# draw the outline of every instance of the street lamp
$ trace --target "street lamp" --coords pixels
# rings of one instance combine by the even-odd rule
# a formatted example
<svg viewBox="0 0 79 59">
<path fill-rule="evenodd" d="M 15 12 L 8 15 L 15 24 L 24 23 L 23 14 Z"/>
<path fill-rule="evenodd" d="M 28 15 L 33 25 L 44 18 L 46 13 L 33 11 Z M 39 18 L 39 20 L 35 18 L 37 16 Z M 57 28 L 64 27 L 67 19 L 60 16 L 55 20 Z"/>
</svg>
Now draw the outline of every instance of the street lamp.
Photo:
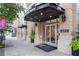
<svg viewBox="0 0 79 59">
<path fill-rule="evenodd" d="M 66 21 L 66 17 L 64 13 L 61 18 L 62 18 L 62 22 L 65 22 Z"/>
</svg>

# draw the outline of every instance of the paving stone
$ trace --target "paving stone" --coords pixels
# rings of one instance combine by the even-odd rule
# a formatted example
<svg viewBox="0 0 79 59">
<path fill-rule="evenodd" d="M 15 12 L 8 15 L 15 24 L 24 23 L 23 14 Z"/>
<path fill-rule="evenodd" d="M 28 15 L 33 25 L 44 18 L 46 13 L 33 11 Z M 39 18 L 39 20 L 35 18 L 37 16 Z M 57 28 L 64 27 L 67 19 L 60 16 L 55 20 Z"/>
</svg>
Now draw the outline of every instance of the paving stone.
<svg viewBox="0 0 79 59">
<path fill-rule="evenodd" d="M 38 48 L 34 47 L 34 45 L 25 41 L 25 40 L 17 38 L 12 38 L 14 37 L 10 38 L 12 37 L 8 38 L 5 40 L 5 46 L 6 44 L 5 51 L 5 55 L 8 56 L 68 56 L 66 54 L 62 53 L 57 50 L 54 50 L 50 52 L 46 52 Z"/>
</svg>

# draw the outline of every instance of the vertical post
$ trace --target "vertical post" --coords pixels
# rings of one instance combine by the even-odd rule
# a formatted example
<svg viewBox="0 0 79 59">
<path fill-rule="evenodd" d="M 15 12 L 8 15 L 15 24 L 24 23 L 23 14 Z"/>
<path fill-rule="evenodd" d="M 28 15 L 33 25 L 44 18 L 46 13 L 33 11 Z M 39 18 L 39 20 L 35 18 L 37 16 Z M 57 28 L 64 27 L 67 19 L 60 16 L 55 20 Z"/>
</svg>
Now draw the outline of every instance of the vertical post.
<svg viewBox="0 0 79 59">
<path fill-rule="evenodd" d="M 45 22 L 43 22 L 43 29 L 42 27 L 43 31 L 42 34 L 43 32 L 42 39 L 42 44 L 46 43 L 45 42 Z"/>
<path fill-rule="evenodd" d="M 51 24 L 49 27 L 49 31 L 50 35 L 49 33 L 50 40 L 49 40 L 51 43 L 51 35 L 52 37 L 51 33 L 52 35 L 51 31 L 52 33 L 51 28 Z"/>
<path fill-rule="evenodd" d="M 57 42 L 58 44 L 59 34 L 59 29 L 58 18 L 57 20 Z"/>
<path fill-rule="evenodd" d="M 2 36 L 3 30 L 0 30 L 0 35 L 1 33 L 0 40 L 0 46 L 2 44 L 3 38 L 3 34 Z"/>
</svg>

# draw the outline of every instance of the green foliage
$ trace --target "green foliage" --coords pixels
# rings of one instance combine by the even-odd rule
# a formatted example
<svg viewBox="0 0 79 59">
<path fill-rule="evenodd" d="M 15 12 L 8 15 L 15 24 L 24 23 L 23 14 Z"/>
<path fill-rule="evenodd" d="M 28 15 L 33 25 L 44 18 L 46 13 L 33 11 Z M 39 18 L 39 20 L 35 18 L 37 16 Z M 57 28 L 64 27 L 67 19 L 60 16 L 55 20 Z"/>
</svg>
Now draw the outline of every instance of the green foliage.
<svg viewBox="0 0 79 59">
<path fill-rule="evenodd" d="M 75 51 L 79 51 L 79 31 L 76 32 L 76 36 L 73 40 L 72 38 L 72 41 L 70 45 L 74 52 Z"/>
<path fill-rule="evenodd" d="M 75 38 L 73 39 L 72 40 L 70 44 L 70 45 L 74 52 L 75 51 L 79 51 L 79 31 L 77 31 L 76 34 Z"/>
<path fill-rule="evenodd" d="M 74 52 L 75 51 L 79 51 L 79 22 L 78 20 L 78 24 L 77 31 L 74 33 L 76 34 L 74 38 L 74 40 L 73 38 L 71 42 L 70 45 Z"/>
<path fill-rule="evenodd" d="M 72 40 L 70 45 L 73 50 L 74 51 L 75 51 L 79 50 L 79 39 L 76 39 Z"/>
<path fill-rule="evenodd" d="M 79 34 L 79 32 L 76 33 Z"/>
<path fill-rule="evenodd" d="M 35 39 L 35 31 L 33 30 L 32 29 L 30 37 L 31 39 Z"/>
<path fill-rule="evenodd" d="M 0 18 L 6 18 L 7 20 L 7 24 L 6 22 L 7 29 L 4 30 L 4 32 L 8 31 L 11 27 L 12 23 L 13 25 L 13 20 L 17 19 L 15 18 L 18 17 L 18 13 L 19 13 L 23 10 L 25 9 L 18 3 L 0 3 Z"/>
<path fill-rule="evenodd" d="M 34 8 L 37 3 L 35 3 L 30 7 L 33 8 Z"/>
<path fill-rule="evenodd" d="M 7 19 L 9 23 L 10 22 L 13 22 L 11 21 L 16 20 L 14 19 L 19 16 L 16 14 L 23 10 L 23 8 L 20 4 L 14 3 L 0 3 L 0 18 L 3 17 Z"/>
<path fill-rule="evenodd" d="M 2 44 L 0 41 L 0 48 L 5 48 L 5 44 Z"/>
</svg>

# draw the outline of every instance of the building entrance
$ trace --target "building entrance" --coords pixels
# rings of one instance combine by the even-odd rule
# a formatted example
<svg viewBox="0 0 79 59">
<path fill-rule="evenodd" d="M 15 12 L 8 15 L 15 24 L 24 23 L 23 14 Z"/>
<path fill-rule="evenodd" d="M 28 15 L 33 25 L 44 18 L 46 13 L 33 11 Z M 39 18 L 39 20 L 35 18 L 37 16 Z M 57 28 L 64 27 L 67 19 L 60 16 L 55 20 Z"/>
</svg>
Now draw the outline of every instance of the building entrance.
<svg viewBox="0 0 79 59">
<path fill-rule="evenodd" d="M 45 25 L 45 42 L 48 44 L 56 47 L 57 45 L 57 25 L 55 24 L 48 24 L 50 25 Z"/>
</svg>

